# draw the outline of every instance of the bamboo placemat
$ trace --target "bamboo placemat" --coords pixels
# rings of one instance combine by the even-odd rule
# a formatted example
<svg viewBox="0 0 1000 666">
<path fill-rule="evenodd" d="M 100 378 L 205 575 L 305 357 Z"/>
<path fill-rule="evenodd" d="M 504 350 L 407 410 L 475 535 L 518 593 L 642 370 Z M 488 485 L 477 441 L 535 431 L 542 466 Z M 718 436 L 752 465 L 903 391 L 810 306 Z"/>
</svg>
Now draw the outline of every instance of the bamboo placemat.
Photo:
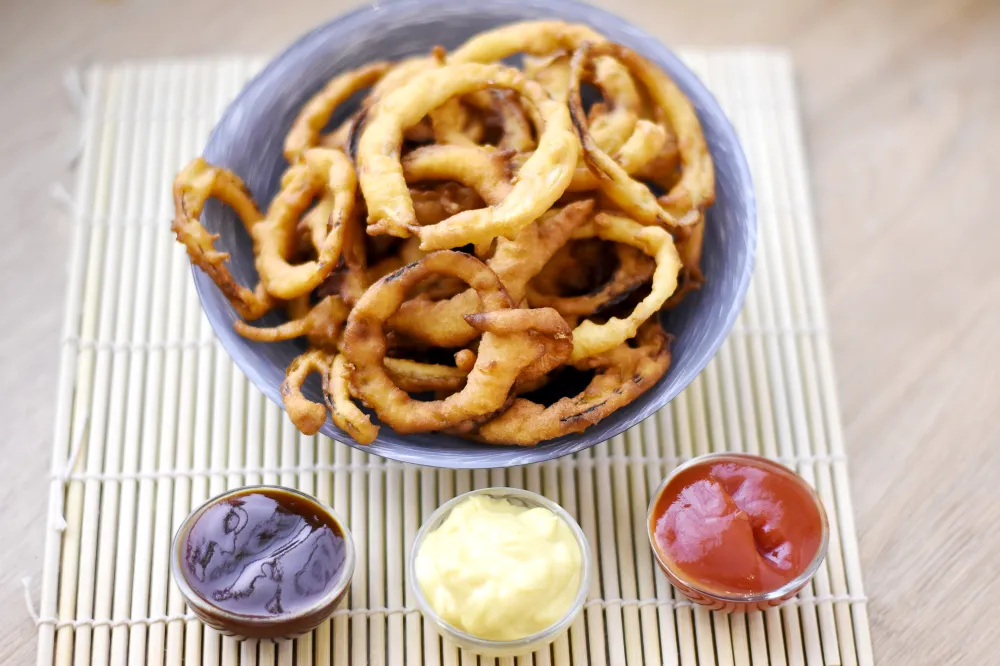
<svg viewBox="0 0 1000 666">
<path fill-rule="evenodd" d="M 521 486 L 543 492 L 579 518 L 601 566 L 584 613 L 570 632 L 550 649 L 515 660 L 520 664 L 869 664 L 873 662 L 807 187 L 807 177 L 790 60 L 773 52 L 685 53 L 685 58 L 718 97 L 742 139 L 757 186 L 761 230 L 756 273 L 740 323 L 707 370 L 668 407 L 623 435 L 571 458 L 510 470 L 444 472 L 386 462 L 320 437 L 304 437 L 245 378 L 216 343 L 193 288 L 188 261 L 168 230 L 172 212 L 169 185 L 176 170 L 201 150 L 215 119 L 262 62 L 255 59 L 219 59 L 91 67 L 85 77 L 84 139 L 73 206 L 74 223 L 54 441 L 49 520 L 41 596 L 37 609 L 39 664 L 436 664 L 469 666 L 478 660 L 442 642 L 416 611 L 405 580 L 405 557 L 418 527 L 437 505 L 459 492 L 489 484 Z M 674 592 L 653 564 L 643 525 L 649 493 L 678 461 L 712 450 L 751 451 L 783 459 L 816 486 L 828 509 L 832 531 L 828 558 L 811 585 L 793 603 L 763 613 L 725 616 L 693 607 Z M 227 488 L 260 482 L 285 484 L 316 494 L 348 518 L 360 553 L 349 604 L 314 634 L 286 643 L 234 642 L 192 620 L 168 573 L 168 543 L 189 509 Z"/>
</svg>

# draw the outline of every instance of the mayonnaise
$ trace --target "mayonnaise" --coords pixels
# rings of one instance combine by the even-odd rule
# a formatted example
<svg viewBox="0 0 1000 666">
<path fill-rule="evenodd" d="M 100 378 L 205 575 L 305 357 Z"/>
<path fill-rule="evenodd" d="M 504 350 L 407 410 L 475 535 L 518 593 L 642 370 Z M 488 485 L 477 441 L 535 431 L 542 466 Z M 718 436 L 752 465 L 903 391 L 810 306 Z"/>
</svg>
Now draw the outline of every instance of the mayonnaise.
<svg viewBox="0 0 1000 666">
<path fill-rule="evenodd" d="M 449 624 L 467 633 L 486 640 L 515 640 L 540 632 L 562 619 L 569 610 L 579 590 L 582 567 L 582 554 L 572 531 L 565 521 L 546 508 L 528 508 L 482 495 L 476 495 L 456 506 L 442 524 L 425 538 L 418 552 L 415 565 L 417 581 L 429 605 Z"/>
</svg>

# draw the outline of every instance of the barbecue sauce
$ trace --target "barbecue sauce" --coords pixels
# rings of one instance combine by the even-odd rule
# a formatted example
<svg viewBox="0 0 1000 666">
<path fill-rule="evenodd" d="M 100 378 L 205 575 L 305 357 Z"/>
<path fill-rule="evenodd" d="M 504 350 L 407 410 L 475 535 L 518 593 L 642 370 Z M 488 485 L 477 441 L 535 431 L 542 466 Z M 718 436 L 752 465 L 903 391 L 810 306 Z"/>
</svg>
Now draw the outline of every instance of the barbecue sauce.
<svg viewBox="0 0 1000 666">
<path fill-rule="evenodd" d="M 204 510 L 191 525 L 185 537 L 182 555 L 182 573 L 193 591 L 207 602 L 224 611 L 241 616 L 278 619 L 302 613 L 314 607 L 339 583 L 346 558 L 345 532 L 321 506 L 304 496 L 277 488 L 249 488 L 246 492 L 227 496 Z"/>
</svg>

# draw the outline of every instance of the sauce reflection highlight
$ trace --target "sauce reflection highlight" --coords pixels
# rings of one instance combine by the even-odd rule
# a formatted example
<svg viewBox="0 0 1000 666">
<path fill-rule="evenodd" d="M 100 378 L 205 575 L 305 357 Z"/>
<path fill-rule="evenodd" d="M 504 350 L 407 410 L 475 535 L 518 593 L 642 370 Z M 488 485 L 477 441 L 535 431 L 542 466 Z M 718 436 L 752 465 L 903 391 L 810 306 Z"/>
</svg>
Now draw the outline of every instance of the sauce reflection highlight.
<svg viewBox="0 0 1000 666">
<path fill-rule="evenodd" d="M 246 616 L 261 617 L 280 617 L 294 614 L 312 607 L 337 584 L 346 560 L 346 547 L 343 530 L 318 505 L 296 494 L 271 488 L 249 490 L 244 494 L 230 496 L 206 509 L 191 526 L 184 545 L 183 574 L 194 591 L 206 601 L 225 611 Z"/>
</svg>

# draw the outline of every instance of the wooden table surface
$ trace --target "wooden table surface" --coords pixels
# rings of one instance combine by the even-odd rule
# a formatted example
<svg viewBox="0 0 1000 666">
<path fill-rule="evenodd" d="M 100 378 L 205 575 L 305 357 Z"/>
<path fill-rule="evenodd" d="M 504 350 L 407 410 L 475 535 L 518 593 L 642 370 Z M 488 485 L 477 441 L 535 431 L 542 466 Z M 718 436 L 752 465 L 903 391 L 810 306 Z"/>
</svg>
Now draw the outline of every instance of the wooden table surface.
<svg viewBox="0 0 1000 666">
<path fill-rule="evenodd" d="M 989 410 L 1000 405 L 1000 223 L 996 213 L 1000 182 L 1000 2 L 989 0 L 840 1 L 804 0 L 720 0 L 655 2 L 606 0 L 605 5 L 676 46 L 773 45 L 789 49 L 796 58 L 854 499 L 876 657 L 880 664 L 1000 664 L 1000 489 L 1000 417 Z M 130 2 L 1 0 L 0 10 L 0 195 L 3 241 L 0 245 L 0 299 L 9 320 L 0 330 L 0 418 L 4 424 L 0 453 L 0 663 L 34 664 L 36 633 L 25 608 L 21 579 L 34 575 L 31 593 L 37 597 L 43 539 L 69 221 L 49 196 L 53 183 L 73 184 L 66 162 L 74 147 L 76 119 L 60 82 L 65 68 L 93 61 L 219 53 L 268 54 L 353 3 L 338 1 L 135 0 Z"/>
</svg>

